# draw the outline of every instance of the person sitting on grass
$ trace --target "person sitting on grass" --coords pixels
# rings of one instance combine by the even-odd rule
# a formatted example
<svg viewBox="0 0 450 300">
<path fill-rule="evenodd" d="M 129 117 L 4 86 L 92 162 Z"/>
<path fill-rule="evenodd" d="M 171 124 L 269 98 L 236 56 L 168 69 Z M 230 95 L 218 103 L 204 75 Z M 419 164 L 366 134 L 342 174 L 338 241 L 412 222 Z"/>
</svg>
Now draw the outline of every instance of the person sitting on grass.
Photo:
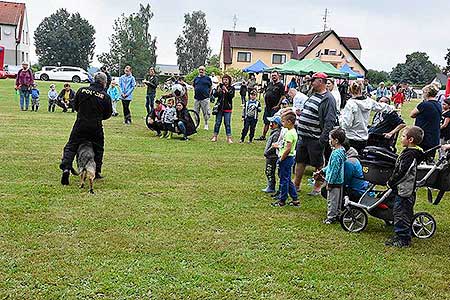
<svg viewBox="0 0 450 300">
<path fill-rule="evenodd" d="M 385 246 L 401 247 L 409 247 L 411 244 L 411 239 L 412 235 L 411 228 L 413 217 L 413 209 L 416 197 L 416 184 L 417 166 L 424 157 L 423 152 L 416 146 L 421 143 L 425 132 L 420 128 L 416 126 L 411 126 L 405 128 L 402 134 L 401 141 L 401 145 L 405 148 L 397 159 L 393 173 L 387 184 L 390 189 L 391 187 L 394 200 L 393 214 L 394 220 L 394 236 L 385 242 Z"/>
<path fill-rule="evenodd" d="M 161 136 L 161 131 L 165 129 L 164 128 L 162 118 L 163 112 L 164 114 L 165 107 L 162 103 L 161 100 L 157 99 L 156 101 L 155 99 L 155 105 L 154 109 L 150 112 L 150 117 L 148 120 L 149 125 L 157 132 L 156 136 Z"/>
<path fill-rule="evenodd" d="M 344 166 L 346 159 L 346 152 L 343 146 L 346 138 L 345 131 L 341 128 L 336 128 L 331 131 L 329 135 L 329 142 L 332 149 L 331 155 L 327 166 L 314 174 L 314 177 L 318 177 L 318 175 L 324 175 L 326 183 L 328 208 L 327 209 L 327 218 L 322 222 L 328 225 L 337 222 L 343 196 L 344 172 Z"/>
<path fill-rule="evenodd" d="M 258 91 L 254 90 L 250 92 L 250 98 L 245 104 L 245 106 L 242 112 L 242 118 L 244 125 L 239 143 L 243 143 L 247 134 L 250 129 L 249 144 L 253 142 L 255 131 L 258 120 L 258 113 L 262 111 L 261 103 L 256 99 L 257 93 Z"/>
<path fill-rule="evenodd" d="M 171 139 L 172 138 L 172 134 L 174 130 L 174 122 L 176 115 L 176 110 L 174 106 L 174 99 L 169 99 L 167 102 L 167 106 L 164 112 L 162 117 L 163 121 L 164 134 L 160 137 L 163 138 L 167 137 L 167 139 Z"/>
<path fill-rule="evenodd" d="M 270 118 L 269 117 L 270 125 L 270 129 L 271 129 L 269 137 L 267 140 L 264 152 L 264 155 L 266 159 L 265 170 L 265 174 L 267 178 L 267 184 L 266 188 L 262 189 L 262 192 L 269 193 L 274 193 L 276 185 L 276 167 L 278 158 L 277 149 L 272 144 L 277 143 L 280 135 L 282 125 L 280 116 L 275 116 Z"/>
<path fill-rule="evenodd" d="M 285 206 L 288 195 L 292 198 L 292 202 L 288 204 L 292 206 L 299 206 L 298 195 L 294 184 L 291 179 L 292 169 L 295 162 L 294 158 L 295 156 L 295 152 L 298 136 L 294 126 L 296 119 L 296 115 L 293 111 L 284 112 L 281 117 L 282 125 L 288 130 L 284 135 L 282 145 L 277 144 L 273 144 L 272 147 L 280 149 L 278 162 L 279 166 L 280 188 L 279 201 L 272 203 L 273 206 L 280 207 Z"/>
<path fill-rule="evenodd" d="M 176 105 L 176 114 L 175 125 L 176 131 L 182 134 L 183 134 L 183 136 L 182 140 L 187 141 L 189 136 L 197 132 L 196 131 L 195 125 L 190 115 L 183 102 L 178 102 Z"/>
</svg>

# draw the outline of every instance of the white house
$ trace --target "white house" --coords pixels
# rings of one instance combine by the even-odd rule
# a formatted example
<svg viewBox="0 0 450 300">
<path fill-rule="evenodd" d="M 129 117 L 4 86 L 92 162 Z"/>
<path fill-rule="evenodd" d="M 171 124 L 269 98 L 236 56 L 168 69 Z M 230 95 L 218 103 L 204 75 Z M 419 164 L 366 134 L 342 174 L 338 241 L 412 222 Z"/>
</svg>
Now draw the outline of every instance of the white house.
<svg viewBox="0 0 450 300">
<path fill-rule="evenodd" d="M 0 45 L 5 47 L 5 58 L 4 65 L 20 65 L 23 60 L 29 62 L 30 44 L 30 37 L 26 7 L 25 3 L 20 3 L 0 1 Z"/>
</svg>

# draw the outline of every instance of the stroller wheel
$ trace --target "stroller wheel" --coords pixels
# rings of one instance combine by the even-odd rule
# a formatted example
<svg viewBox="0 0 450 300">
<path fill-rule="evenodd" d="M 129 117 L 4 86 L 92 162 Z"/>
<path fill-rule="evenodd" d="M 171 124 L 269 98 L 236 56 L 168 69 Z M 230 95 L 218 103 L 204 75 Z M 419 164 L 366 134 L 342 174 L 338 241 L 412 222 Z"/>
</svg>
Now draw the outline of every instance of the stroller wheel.
<svg viewBox="0 0 450 300">
<path fill-rule="evenodd" d="M 341 227 L 346 231 L 352 232 L 355 233 L 363 231 L 367 225 L 368 221 L 368 217 L 366 213 L 363 209 L 356 207 L 348 207 L 342 214 L 340 220 Z"/>
<path fill-rule="evenodd" d="M 416 214 L 415 214 L 413 218 L 412 227 L 411 225 L 412 232 L 414 236 L 420 239 L 425 239 L 429 238 L 433 236 L 436 230 L 436 222 L 434 218 L 428 213 L 424 212 L 420 212 Z"/>
</svg>

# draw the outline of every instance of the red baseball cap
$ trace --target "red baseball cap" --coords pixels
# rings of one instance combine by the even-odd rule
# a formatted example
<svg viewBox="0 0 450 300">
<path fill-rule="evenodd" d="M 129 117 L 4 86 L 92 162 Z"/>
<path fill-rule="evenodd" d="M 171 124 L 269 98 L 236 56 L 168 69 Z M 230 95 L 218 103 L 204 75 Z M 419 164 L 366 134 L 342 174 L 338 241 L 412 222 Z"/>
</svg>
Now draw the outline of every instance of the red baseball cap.
<svg viewBox="0 0 450 300">
<path fill-rule="evenodd" d="M 310 81 L 312 81 L 317 78 L 323 79 L 327 79 L 328 78 L 327 74 L 320 72 L 313 74 L 311 77 Z"/>
</svg>

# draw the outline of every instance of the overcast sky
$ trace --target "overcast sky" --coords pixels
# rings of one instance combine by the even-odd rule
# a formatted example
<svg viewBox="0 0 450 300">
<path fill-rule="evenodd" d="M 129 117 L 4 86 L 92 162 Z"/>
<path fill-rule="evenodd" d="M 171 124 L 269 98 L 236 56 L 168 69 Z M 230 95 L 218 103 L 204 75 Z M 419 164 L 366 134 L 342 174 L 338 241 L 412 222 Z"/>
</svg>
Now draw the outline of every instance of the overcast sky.
<svg viewBox="0 0 450 300">
<path fill-rule="evenodd" d="M 362 62 L 366 68 L 390 71 L 398 62 L 404 62 L 406 54 L 420 50 L 428 53 L 432 61 L 440 65 L 445 65 L 444 57 L 448 48 L 450 48 L 450 34 L 447 25 L 448 16 L 450 12 L 450 0 L 409 1 L 405 0 L 382 0 L 374 1 L 336 0 L 330 1 L 282 0 L 278 1 L 256 0 L 202 1 L 194 0 L 157 0 L 153 1 L 121 0 L 30 0 L 26 1 L 30 30 L 32 34 L 43 18 L 61 8 L 65 8 L 71 13 L 77 11 L 96 28 L 96 55 L 109 50 L 109 37 L 112 33 L 113 21 L 123 13 L 127 15 L 139 9 L 139 3 L 150 3 L 154 14 L 150 27 L 151 34 L 157 37 L 157 63 L 176 64 L 176 58 L 174 42 L 182 30 L 185 13 L 200 10 L 205 11 L 210 32 L 210 46 L 214 53 L 219 53 L 222 29 L 233 29 L 233 15 L 238 16 L 236 30 L 246 31 L 253 25 L 258 31 L 284 33 L 308 33 L 321 31 L 323 27 L 322 17 L 326 7 L 330 10 L 328 26 L 342 36 L 354 36 L 359 38 L 362 46 Z M 37 60 L 32 46 L 31 60 L 35 62 Z"/>
</svg>

